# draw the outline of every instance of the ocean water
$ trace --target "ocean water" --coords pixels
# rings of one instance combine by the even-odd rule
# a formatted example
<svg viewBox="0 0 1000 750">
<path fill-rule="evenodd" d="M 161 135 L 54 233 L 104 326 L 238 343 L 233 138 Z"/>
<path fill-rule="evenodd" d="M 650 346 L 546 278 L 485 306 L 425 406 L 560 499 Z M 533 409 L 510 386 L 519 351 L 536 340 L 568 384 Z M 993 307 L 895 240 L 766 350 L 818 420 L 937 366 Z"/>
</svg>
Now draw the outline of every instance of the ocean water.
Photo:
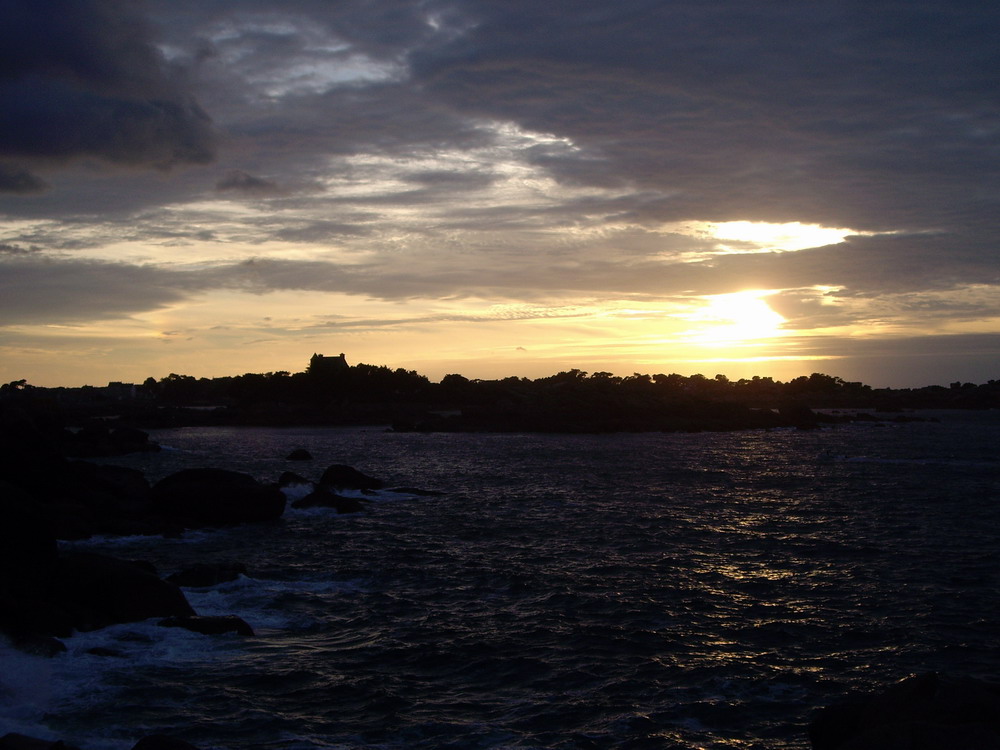
<svg viewBox="0 0 1000 750">
<path fill-rule="evenodd" d="M 256 637 L 202 636 L 147 621 L 70 637 L 68 653 L 45 661 L 0 648 L 0 729 L 74 741 L 90 750 L 125 750 L 146 733 L 169 733 L 203 748 L 310 750 L 317 748 L 807 748 L 806 726 L 813 711 L 847 693 L 928 669 L 990 679 L 1000 678 L 1000 414 L 946 412 L 935 422 L 853 425 L 815 431 L 594 435 L 397 434 L 378 429 L 187 428 L 153 433 L 168 451 L 117 460 L 157 478 L 184 467 L 209 465 L 243 470 L 267 482 L 289 469 L 315 480 L 332 463 L 346 463 L 395 485 L 440 490 L 443 496 L 381 492 L 362 514 L 340 515 L 327 509 L 289 510 L 279 523 L 189 533 L 178 539 L 95 539 L 73 545 L 155 562 L 163 576 L 195 562 L 243 561 L 249 575 L 209 589 L 185 589 L 200 614 L 239 614 L 255 628 Z M 282 457 L 299 446 L 313 453 L 313 463 L 286 462 Z M 117 657 L 89 654 L 95 645 L 114 650 Z"/>
</svg>

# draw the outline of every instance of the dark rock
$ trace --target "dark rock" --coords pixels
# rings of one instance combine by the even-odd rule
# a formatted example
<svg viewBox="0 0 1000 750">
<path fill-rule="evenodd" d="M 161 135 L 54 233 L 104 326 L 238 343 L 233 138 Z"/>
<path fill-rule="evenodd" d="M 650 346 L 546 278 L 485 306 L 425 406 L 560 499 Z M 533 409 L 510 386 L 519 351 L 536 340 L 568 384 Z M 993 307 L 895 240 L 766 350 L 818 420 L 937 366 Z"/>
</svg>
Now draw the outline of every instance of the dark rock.
<svg viewBox="0 0 1000 750">
<path fill-rule="evenodd" d="M 39 427 L 35 419 L 21 408 L 0 404 L 0 479 L 13 480 L 14 475 L 25 477 L 42 474 L 62 464 L 65 460 L 58 452 L 57 441 Z"/>
<path fill-rule="evenodd" d="M 110 465 L 96 464 L 80 461 L 73 461 L 71 465 L 75 473 L 74 480 L 78 482 L 85 481 L 91 485 L 113 495 L 117 500 L 135 503 L 148 503 L 150 495 L 150 485 L 142 472 L 132 468 Z"/>
<path fill-rule="evenodd" d="M 166 580 L 179 586 L 201 588 L 213 586 L 218 584 L 235 580 L 242 574 L 246 574 L 247 570 L 246 566 L 241 563 L 219 563 L 215 564 L 199 563 L 184 569 L 167 577 Z"/>
<path fill-rule="evenodd" d="M 114 456 L 137 452 L 160 451 L 160 445 L 149 441 L 148 434 L 136 428 L 118 426 L 111 428 L 105 421 L 93 420 L 74 433 L 67 431 L 63 433 L 62 449 L 65 455 L 70 456 L 88 458 Z"/>
<path fill-rule="evenodd" d="M 104 647 L 95 647 L 87 649 L 86 653 L 97 656 L 106 657 L 123 658 L 124 654 L 117 650 Z"/>
<path fill-rule="evenodd" d="M 210 635 L 222 634 L 232 632 L 245 636 L 253 636 L 255 631 L 241 618 L 235 615 L 219 616 L 203 616 L 191 615 L 170 617 L 158 622 L 161 627 L 181 627 L 201 634 Z"/>
<path fill-rule="evenodd" d="M 50 592 L 50 581 L 46 581 L 45 585 L 33 594 L 18 598 L 8 597 L 0 598 L 0 631 L 8 636 L 16 645 L 20 643 L 29 644 L 32 638 L 39 635 L 60 637 L 64 638 L 72 635 L 74 627 L 73 615 L 64 606 L 47 598 Z"/>
<path fill-rule="evenodd" d="M 49 577 L 57 559 L 57 543 L 48 519 L 26 491 L 7 482 L 0 481 L 0 595 L 23 596 L 33 594 Z"/>
<path fill-rule="evenodd" d="M 319 483 L 323 487 L 339 489 L 370 490 L 380 489 L 384 486 L 382 481 L 364 474 L 350 466 L 342 465 L 330 465 L 322 476 Z"/>
<path fill-rule="evenodd" d="M 819 428 L 819 416 L 811 409 L 803 405 L 783 405 L 778 411 L 780 417 L 787 425 L 795 427 L 802 430 L 809 430 Z"/>
<path fill-rule="evenodd" d="M 294 450 L 286 456 L 286 460 L 295 461 L 306 461 L 313 460 L 313 456 L 307 450 L 299 448 Z"/>
<path fill-rule="evenodd" d="M 939 750 L 945 748 L 975 748 L 979 750 L 1000 750 L 1000 686 L 976 680 L 932 673 L 910 676 L 874 695 L 856 695 L 820 711 L 809 725 L 809 736 L 814 750 Z"/>
<path fill-rule="evenodd" d="M 60 558 L 53 584 L 55 598 L 71 615 L 75 627 L 83 631 L 96 629 L 112 624 L 138 621 L 158 616 L 190 615 L 195 613 L 176 584 L 162 580 L 142 567 L 116 558 L 89 552 L 72 552 Z"/>
<path fill-rule="evenodd" d="M 149 434 L 136 428 L 119 426 L 110 431 L 110 441 L 121 453 L 138 452 L 158 452 L 160 448 L 159 444 L 149 441 Z"/>
<path fill-rule="evenodd" d="M 62 741 L 53 741 L 40 739 L 17 733 L 8 733 L 0 738 L 0 750 L 77 750 L 76 746 L 71 746 Z"/>
<path fill-rule="evenodd" d="M 198 750 L 196 747 L 180 739 L 162 735 L 151 735 L 141 739 L 133 746 L 132 750 Z"/>
<path fill-rule="evenodd" d="M 248 474 L 219 469 L 203 468 L 183 470 L 167 477 L 154 485 L 152 492 L 154 505 L 160 513 L 189 527 L 221 526 L 277 520 L 285 509 L 285 496 L 278 488 L 261 484 Z"/>
<path fill-rule="evenodd" d="M 320 507 L 334 508 L 339 513 L 349 513 L 360 512 L 365 508 L 362 501 L 356 498 L 350 498 L 341 496 L 319 487 L 316 490 L 292 503 L 292 507 L 299 509 L 305 508 Z"/>
<path fill-rule="evenodd" d="M 53 657 L 68 650 L 63 642 L 53 637 L 36 633 L 28 633 L 23 635 L 10 638 L 10 645 L 22 652 L 43 657 Z"/>
</svg>

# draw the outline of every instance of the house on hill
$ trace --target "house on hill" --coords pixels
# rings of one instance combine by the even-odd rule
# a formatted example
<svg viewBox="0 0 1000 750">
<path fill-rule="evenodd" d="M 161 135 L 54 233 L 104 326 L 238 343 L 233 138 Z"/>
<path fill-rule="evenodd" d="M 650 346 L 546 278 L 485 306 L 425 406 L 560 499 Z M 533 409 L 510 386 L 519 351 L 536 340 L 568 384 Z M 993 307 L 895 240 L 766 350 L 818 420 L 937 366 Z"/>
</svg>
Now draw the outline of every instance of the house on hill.
<svg viewBox="0 0 1000 750">
<path fill-rule="evenodd" d="M 320 375 L 333 374 L 345 371 L 350 368 L 343 352 L 337 356 L 325 356 L 321 354 L 315 353 L 311 357 L 307 372 Z"/>
</svg>

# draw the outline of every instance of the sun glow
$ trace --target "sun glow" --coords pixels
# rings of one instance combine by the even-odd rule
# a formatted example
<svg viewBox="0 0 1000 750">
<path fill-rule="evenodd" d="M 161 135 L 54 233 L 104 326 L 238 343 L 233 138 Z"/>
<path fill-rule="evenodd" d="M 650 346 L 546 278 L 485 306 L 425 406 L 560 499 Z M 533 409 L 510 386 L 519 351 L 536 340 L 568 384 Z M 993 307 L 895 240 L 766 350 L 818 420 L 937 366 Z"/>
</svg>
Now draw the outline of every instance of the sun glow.
<svg viewBox="0 0 1000 750">
<path fill-rule="evenodd" d="M 685 317 L 699 325 L 691 331 L 689 340 L 701 344 L 716 346 L 729 345 L 781 336 L 781 326 L 786 319 L 770 308 L 764 298 L 775 292 L 767 290 L 749 290 L 741 292 L 704 297 L 707 303 L 704 308 Z"/>
</svg>

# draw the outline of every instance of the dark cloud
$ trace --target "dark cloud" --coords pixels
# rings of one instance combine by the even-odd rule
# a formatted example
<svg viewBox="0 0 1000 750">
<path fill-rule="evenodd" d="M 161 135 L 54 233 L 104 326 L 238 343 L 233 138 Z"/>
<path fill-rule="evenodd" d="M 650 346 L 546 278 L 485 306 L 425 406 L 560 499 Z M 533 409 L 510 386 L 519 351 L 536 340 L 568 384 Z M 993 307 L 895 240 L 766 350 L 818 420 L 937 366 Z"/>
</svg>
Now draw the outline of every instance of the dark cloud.
<svg viewBox="0 0 1000 750">
<path fill-rule="evenodd" d="M 65 262 L 21 257 L 6 259 L 0 265 L 0 320 L 3 325 L 74 322 L 118 318 L 134 313 L 152 310 L 180 300 L 188 295 L 186 288 L 199 288 L 198 282 L 187 275 L 144 266 L 99 262 Z"/>
<path fill-rule="evenodd" d="M 403 175 L 403 180 L 429 187 L 461 190 L 476 189 L 487 187 L 496 181 L 496 176 L 490 173 L 474 172 L 462 172 L 451 170 L 422 170 Z"/>
<path fill-rule="evenodd" d="M 416 75 L 425 87 L 460 111 L 518 122 L 528 129 L 568 136 L 601 161 L 548 159 L 547 166 L 573 180 L 592 179 L 602 184 L 625 179 L 672 195 L 661 207 L 662 218 L 751 218 L 775 221 L 802 220 L 873 229 L 933 227 L 954 224 L 953 210 L 972 201 L 997 209 L 1000 63 L 995 42 L 1000 27 L 1000 9 L 970 2 L 938 4 L 892 2 L 807 4 L 730 2 L 560 2 L 462 3 L 475 25 L 445 47 L 420 49 L 414 57 Z"/>
<path fill-rule="evenodd" d="M 216 183 L 216 189 L 220 191 L 233 191 L 250 194 L 259 195 L 273 194 L 279 191 L 277 184 L 265 179 L 254 176 L 242 170 L 232 170 Z"/>
<path fill-rule="evenodd" d="M 371 235 L 374 231 L 371 227 L 360 224 L 345 222 L 317 221 L 304 224 L 292 225 L 277 231 L 273 234 L 273 239 L 291 242 L 304 243 L 321 243 L 333 241 L 347 237 L 361 237 Z"/>
<path fill-rule="evenodd" d="M 48 185 L 38 177 L 21 168 L 0 163 L 0 192 L 19 194 L 39 193 L 47 189 Z"/>
<path fill-rule="evenodd" d="M 0 243 L 0 255 L 26 255 L 39 252 L 41 248 L 33 247 L 23 247 L 19 245 L 4 243 Z"/>
<path fill-rule="evenodd" d="M 25 0 L 7 0 L 3 4 L 4 23 L 0 27 L 0 49 L 4 50 L 0 71 L 0 101 L 4 114 L 0 121 L 0 155 L 25 159 L 66 159 L 79 156 L 94 156 L 116 163 L 165 168 L 178 163 L 206 163 L 213 158 L 213 134 L 209 118 L 185 90 L 179 75 L 170 68 L 156 47 L 150 29 L 136 13 L 136 5 L 122 0 L 54 0 L 42 3 Z"/>
</svg>

